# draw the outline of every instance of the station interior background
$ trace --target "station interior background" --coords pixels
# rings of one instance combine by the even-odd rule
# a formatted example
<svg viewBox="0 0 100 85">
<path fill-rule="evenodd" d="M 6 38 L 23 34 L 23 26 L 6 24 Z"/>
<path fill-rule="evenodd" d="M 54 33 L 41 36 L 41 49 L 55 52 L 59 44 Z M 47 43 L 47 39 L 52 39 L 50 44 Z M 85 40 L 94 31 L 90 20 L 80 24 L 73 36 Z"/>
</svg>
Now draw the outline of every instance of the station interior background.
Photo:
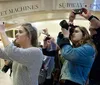
<svg viewBox="0 0 100 85">
<path fill-rule="evenodd" d="M 60 21 L 64 19 L 68 21 L 69 15 L 73 8 L 74 9 L 78 9 L 84 7 L 90 10 L 91 10 L 92 14 L 96 15 L 99 19 L 100 17 L 100 13 L 99 11 L 100 7 L 98 2 L 100 2 L 99 0 L 27 0 L 0 0 L 0 22 L 4 22 L 5 24 L 6 30 L 15 29 L 16 29 L 23 23 L 29 22 L 33 24 L 32 25 L 37 27 L 38 31 L 38 33 L 40 33 L 42 29 L 47 28 L 50 35 L 54 37 L 56 40 L 58 32 L 62 29 L 61 28 L 59 25 Z M 88 31 L 89 24 L 89 21 L 84 19 L 84 18 L 78 15 L 77 16 L 74 22 L 75 25 L 80 25 L 86 27 Z M 41 36 L 39 38 L 39 42 L 41 42 L 42 43 L 44 36 L 42 33 Z M 4 64 L 4 63 L 0 58 L 0 68 L 2 68 Z M 0 48 L 3 48 L 1 41 L 0 42 Z"/>
<path fill-rule="evenodd" d="M 60 25 L 59 27 L 59 22 L 64 19 L 68 21 L 68 18 L 70 13 L 72 9 L 76 9 L 81 8 L 87 5 L 87 9 L 91 10 L 92 14 L 100 18 L 100 0 L 0 0 L 0 21 L 5 23 L 6 30 L 18 28 L 20 24 L 28 22 L 32 23 L 32 25 L 37 27 L 38 31 L 38 33 L 40 33 L 42 29 L 47 28 L 50 35 L 54 37 L 56 39 L 58 33 L 61 29 Z M 78 15 L 77 14 L 76 20 L 74 22 L 75 25 L 80 25 L 86 27 L 88 31 L 89 25 L 89 21 L 84 19 L 84 18 Z M 4 62 L 1 58 L 0 60 L 0 68 L 2 68 L 4 64 Z M 40 37 L 39 38 L 39 42 L 40 40 L 41 44 L 44 37 L 44 36 L 42 33 Z M 1 41 L 0 42 L 0 47 L 3 48 Z M 61 9 L 60 5 L 63 4 L 62 8 Z M 3 80 L 0 80 L 0 82 L 3 81 Z M 74 5 L 74 6 L 72 5 L 73 3 Z M 68 5 L 71 4 L 70 6 Z M 79 6 L 82 5 L 81 7 Z M 1 79 L 1 76 L 0 78 Z"/>
</svg>

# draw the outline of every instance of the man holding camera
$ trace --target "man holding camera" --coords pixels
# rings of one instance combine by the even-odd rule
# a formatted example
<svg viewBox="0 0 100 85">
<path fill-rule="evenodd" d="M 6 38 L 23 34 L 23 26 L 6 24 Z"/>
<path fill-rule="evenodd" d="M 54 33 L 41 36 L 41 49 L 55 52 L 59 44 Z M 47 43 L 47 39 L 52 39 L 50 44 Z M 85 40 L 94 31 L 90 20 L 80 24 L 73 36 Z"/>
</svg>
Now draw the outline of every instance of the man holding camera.
<svg viewBox="0 0 100 85">
<path fill-rule="evenodd" d="M 84 13 L 82 13 L 82 16 L 90 21 L 90 28 L 89 29 L 92 36 L 93 42 L 94 42 L 97 49 L 97 54 L 95 58 L 95 60 L 93 64 L 92 68 L 90 72 L 89 78 L 90 82 L 90 85 L 100 85 L 100 77 L 99 79 L 100 75 L 100 65 L 99 67 L 100 63 L 100 37 L 99 39 L 100 33 L 100 22 L 98 18 L 92 15 L 91 14 L 88 10 L 86 14 Z"/>
</svg>

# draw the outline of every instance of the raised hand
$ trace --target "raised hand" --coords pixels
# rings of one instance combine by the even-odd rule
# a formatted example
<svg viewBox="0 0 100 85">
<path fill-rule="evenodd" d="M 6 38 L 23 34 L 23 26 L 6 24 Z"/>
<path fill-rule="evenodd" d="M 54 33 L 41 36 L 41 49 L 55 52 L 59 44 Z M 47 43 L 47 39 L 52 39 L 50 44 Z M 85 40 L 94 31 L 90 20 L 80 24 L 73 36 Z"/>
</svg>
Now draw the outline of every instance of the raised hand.
<svg viewBox="0 0 100 85">
<path fill-rule="evenodd" d="M 43 32 L 42 33 L 46 35 L 48 35 L 48 29 L 46 28 L 42 30 Z"/>
<path fill-rule="evenodd" d="M 61 30 L 62 30 L 63 35 L 65 38 L 69 38 L 70 32 L 70 28 L 69 26 L 68 30 L 62 28 Z"/>
<path fill-rule="evenodd" d="M 3 23 L 4 22 L 0 22 L 0 33 L 5 32 L 5 27 Z"/>
<path fill-rule="evenodd" d="M 83 10 L 82 14 L 79 14 L 86 19 L 90 19 L 88 18 L 92 15 L 90 11 L 85 8 L 83 8 Z"/>
<path fill-rule="evenodd" d="M 73 22 L 76 16 L 73 11 L 72 11 L 69 16 L 69 22 Z"/>
</svg>

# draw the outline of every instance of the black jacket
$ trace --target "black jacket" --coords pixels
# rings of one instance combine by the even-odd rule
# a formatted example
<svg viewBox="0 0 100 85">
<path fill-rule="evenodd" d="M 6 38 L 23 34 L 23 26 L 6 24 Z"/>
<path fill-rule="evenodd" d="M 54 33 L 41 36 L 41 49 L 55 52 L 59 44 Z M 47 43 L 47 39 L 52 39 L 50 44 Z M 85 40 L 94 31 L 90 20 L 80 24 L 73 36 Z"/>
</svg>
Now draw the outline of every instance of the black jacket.
<svg viewBox="0 0 100 85">
<path fill-rule="evenodd" d="M 55 68 L 57 68 L 61 69 L 61 67 L 59 57 L 58 50 L 55 50 L 49 51 L 46 49 L 42 49 L 43 54 L 47 56 L 53 56 L 55 61 Z"/>
<path fill-rule="evenodd" d="M 97 34 L 92 37 L 92 38 L 97 50 L 97 54 L 95 60 L 91 69 L 89 77 L 90 79 L 94 79 L 96 81 L 100 81 L 100 28 L 99 28 L 95 31 L 97 31 Z"/>
</svg>

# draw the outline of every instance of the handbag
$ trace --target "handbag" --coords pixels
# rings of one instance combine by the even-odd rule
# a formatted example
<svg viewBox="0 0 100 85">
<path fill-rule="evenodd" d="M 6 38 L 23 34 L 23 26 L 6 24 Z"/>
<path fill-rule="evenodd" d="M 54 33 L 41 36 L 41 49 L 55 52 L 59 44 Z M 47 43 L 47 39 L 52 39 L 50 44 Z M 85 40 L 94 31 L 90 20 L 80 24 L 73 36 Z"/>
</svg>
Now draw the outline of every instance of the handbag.
<svg viewBox="0 0 100 85">
<path fill-rule="evenodd" d="M 9 69 L 12 69 L 12 62 L 11 60 L 8 64 L 3 66 L 2 70 L 5 74 Z"/>
</svg>

